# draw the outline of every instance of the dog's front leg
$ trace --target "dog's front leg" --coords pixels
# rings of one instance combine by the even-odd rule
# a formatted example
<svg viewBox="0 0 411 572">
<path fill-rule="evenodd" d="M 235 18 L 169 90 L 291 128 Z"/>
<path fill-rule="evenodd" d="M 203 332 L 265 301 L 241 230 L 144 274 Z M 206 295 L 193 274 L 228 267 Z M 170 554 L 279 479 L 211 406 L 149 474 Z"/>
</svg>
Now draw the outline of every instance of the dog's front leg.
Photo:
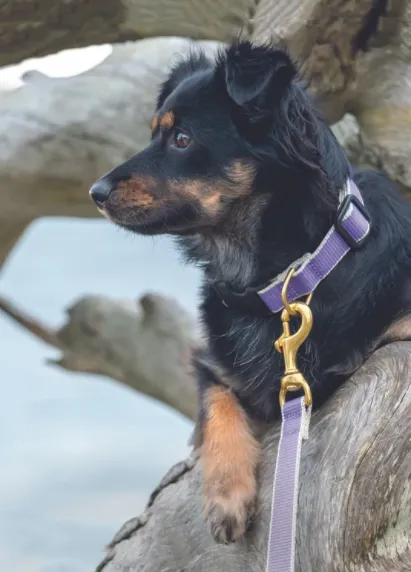
<svg viewBox="0 0 411 572">
<path fill-rule="evenodd" d="M 259 456 L 259 445 L 253 435 L 245 412 L 231 390 L 224 385 L 218 383 L 213 373 L 205 374 L 203 368 L 200 384 L 201 412 L 197 428 L 197 445 L 204 472 L 204 501 L 205 517 L 211 533 L 216 541 L 224 543 L 233 542 L 244 534 L 254 512 L 256 496 L 256 472 Z"/>
</svg>

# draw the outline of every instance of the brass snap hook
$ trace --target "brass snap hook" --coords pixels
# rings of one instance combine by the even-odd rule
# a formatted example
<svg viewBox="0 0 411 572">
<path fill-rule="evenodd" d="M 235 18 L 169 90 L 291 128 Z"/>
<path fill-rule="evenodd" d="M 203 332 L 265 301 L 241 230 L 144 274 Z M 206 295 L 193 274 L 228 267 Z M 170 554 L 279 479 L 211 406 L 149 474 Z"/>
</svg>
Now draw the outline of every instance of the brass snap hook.
<svg viewBox="0 0 411 572">
<path fill-rule="evenodd" d="M 281 381 L 281 386 L 279 398 L 281 409 L 284 405 L 287 391 L 292 391 L 303 390 L 305 397 L 305 405 L 308 407 L 312 405 L 312 396 L 310 388 L 307 382 L 297 366 L 297 352 L 309 335 L 311 331 L 313 323 L 313 318 L 311 310 L 308 305 L 312 297 L 312 293 L 307 297 L 306 302 L 294 302 L 289 304 L 287 297 L 287 290 L 291 279 L 294 273 L 294 269 L 292 269 L 287 276 L 282 291 L 282 297 L 284 308 L 281 317 L 283 325 L 283 332 L 279 339 L 275 342 L 275 348 L 284 355 L 285 369 L 285 373 Z M 299 329 L 293 334 L 291 334 L 290 325 L 290 316 L 295 316 L 300 315 L 301 321 Z"/>
</svg>

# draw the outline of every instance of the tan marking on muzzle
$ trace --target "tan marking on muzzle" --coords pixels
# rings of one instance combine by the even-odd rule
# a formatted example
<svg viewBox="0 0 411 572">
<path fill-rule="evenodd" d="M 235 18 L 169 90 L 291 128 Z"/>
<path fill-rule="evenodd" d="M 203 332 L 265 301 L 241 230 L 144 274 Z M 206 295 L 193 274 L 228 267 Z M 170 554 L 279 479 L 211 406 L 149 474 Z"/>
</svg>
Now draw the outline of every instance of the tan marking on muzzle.
<svg viewBox="0 0 411 572">
<path fill-rule="evenodd" d="M 175 117 L 174 113 L 171 110 L 167 112 L 160 118 L 160 124 L 162 128 L 166 130 L 171 129 L 174 125 L 175 121 Z"/>
<path fill-rule="evenodd" d="M 155 183 L 153 179 L 149 177 L 142 177 L 138 178 L 132 178 L 126 181 L 121 181 L 118 185 L 116 190 L 119 194 L 119 201 L 127 206 L 139 206 L 145 207 L 151 205 L 154 200 L 152 195 L 149 190 Z"/>
<path fill-rule="evenodd" d="M 225 186 L 230 188 L 234 195 L 243 196 L 251 194 L 255 173 L 254 167 L 248 163 L 242 160 L 234 160 L 225 170 L 231 184 Z"/>
<path fill-rule="evenodd" d="M 202 204 L 207 207 L 209 208 L 213 208 L 213 209 L 217 208 L 220 202 L 220 200 L 222 196 L 222 192 L 218 190 L 214 191 L 214 192 L 207 196 L 202 200 Z"/>
<path fill-rule="evenodd" d="M 197 201 L 201 204 L 203 208 L 209 211 L 215 211 L 219 205 L 220 199 L 223 193 L 221 189 L 218 186 L 218 181 L 216 181 L 216 186 L 214 186 L 213 182 L 210 183 L 205 181 L 194 179 L 189 180 L 173 181 L 170 185 L 171 191 L 182 198 L 188 200 L 188 201 L 193 200 Z"/>
<path fill-rule="evenodd" d="M 217 212 L 220 206 L 221 196 L 222 198 L 222 192 L 217 190 L 212 193 L 203 199 L 202 202 L 203 205 L 210 213 Z"/>
<path fill-rule="evenodd" d="M 170 183 L 170 188 L 172 192 L 177 194 L 182 198 L 186 197 L 187 200 L 197 200 L 209 214 L 215 216 L 224 206 L 222 200 L 225 197 L 233 199 L 247 197 L 252 194 L 252 189 L 255 172 L 253 166 L 241 160 L 234 160 L 225 170 L 228 179 L 220 178 L 206 180 L 196 179 L 175 180 Z"/>
<path fill-rule="evenodd" d="M 175 181 L 172 185 L 172 189 L 178 192 L 197 198 L 201 200 L 201 195 L 206 191 L 206 185 L 202 181 L 194 179 L 189 180 Z"/>
</svg>

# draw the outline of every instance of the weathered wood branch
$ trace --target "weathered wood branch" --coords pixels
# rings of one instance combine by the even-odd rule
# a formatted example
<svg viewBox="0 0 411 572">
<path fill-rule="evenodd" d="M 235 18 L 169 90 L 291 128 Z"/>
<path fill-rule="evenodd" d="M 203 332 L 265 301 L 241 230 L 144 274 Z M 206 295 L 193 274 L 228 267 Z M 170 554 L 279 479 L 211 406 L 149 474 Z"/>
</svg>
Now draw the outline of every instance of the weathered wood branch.
<svg viewBox="0 0 411 572">
<path fill-rule="evenodd" d="M 253 39 L 260 41 L 265 40 L 282 41 L 286 43 L 295 59 L 304 64 L 305 75 L 310 81 L 311 88 L 323 102 L 330 123 L 339 120 L 347 110 L 347 105 L 356 89 L 356 82 L 358 78 L 357 62 L 363 58 L 364 50 L 372 50 L 379 47 L 406 44 L 403 32 L 409 25 L 406 15 L 408 0 L 398 0 L 370 2 L 366 0 L 350 0 L 343 2 L 338 0 L 260 0 L 250 23 Z"/>
<path fill-rule="evenodd" d="M 366 155 L 375 155 L 377 166 L 387 172 L 389 176 L 405 187 L 411 187 L 410 167 L 411 145 L 409 135 L 411 127 L 411 2 L 407 0 L 378 0 L 374 3 L 367 0 L 350 0 L 343 2 L 339 0 L 260 0 L 249 25 L 252 32 L 252 38 L 258 41 L 267 40 L 281 41 L 286 43 L 295 59 L 303 65 L 304 74 L 324 113 L 330 123 L 338 122 L 348 111 L 355 116 L 359 124 L 363 146 L 368 149 Z"/>
<path fill-rule="evenodd" d="M 191 352 L 198 345 L 194 322 L 177 301 L 155 294 L 147 294 L 138 301 L 117 301 L 95 296 L 86 297 L 73 304 L 67 311 L 67 322 L 56 330 L 49 327 L 6 300 L 0 298 L 0 309 L 26 329 L 47 344 L 60 350 L 62 356 L 55 360 L 48 360 L 51 364 L 59 366 L 67 370 L 107 376 L 131 388 L 169 405 L 189 418 L 194 419 L 196 415 L 196 387 L 190 367 Z"/>
<path fill-rule="evenodd" d="M 366 0 L 289 0 L 146 0 L 107 0 L 103 5 L 96 0 L 67 0 L 62 3 L 53 3 L 48 0 L 9 0 L 0 4 L 0 33 L 1 43 L 0 66 L 16 63 L 26 58 L 54 53 L 59 50 L 101 43 L 115 43 L 144 37 L 161 36 L 186 36 L 195 39 L 209 39 L 227 41 L 240 31 L 259 41 L 270 39 L 286 41 L 294 57 L 305 66 L 306 75 L 310 80 L 312 88 L 323 102 L 329 122 L 337 121 L 347 112 L 362 90 L 358 90 L 357 79 L 364 77 L 364 50 L 395 48 L 394 69 L 402 55 L 410 56 L 410 2 L 406 0 L 380 0 L 373 2 Z M 369 61 L 365 66 L 367 71 L 373 72 Z"/>
<path fill-rule="evenodd" d="M 387 346 L 377 352 L 312 419 L 309 441 L 304 443 L 299 496 L 296 572 L 404 572 L 411 569 L 411 395 L 410 386 L 411 364 L 411 344 L 404 342 Z M 98 568 L 98 572 L 156 572 L 160 571 L 211 572 L 264 572 L 273 473 L 280 429 L 276 426 L 268 430 L 263 438 L 264 456 L 260 474 L 260 493 L 257 517 L 245 540 L 226 546 L 215 544 L 204 526 L 201 507 L 201 469 L 193 459 L 182 463 L 172 469 L 152 495 L 144 514 L 126 523 L 111 542 L 105 559 Z"/>
<path fill-rule="evenodd" d="M 107 43 L 117 43 L 146 37 L 161 36 L 185 36 L 197 39 L 209 39 L 227 41 L 247 22 L 249 9 L 254 5 L 254 0 L 107 0 L 66 0 L 62 3 L 51 0 L 0 0 L 0 66 L 10 65 L 32 57 L 39 57 L 67 49 Z"/>
<path fill-rule="evenodd" d="M 356 83 L 356 91 L 350 102 L 350 108 L 355 115 L 359 125 L 364 145 L 378 157 L 379 165 L 390 177 L 406 187 L 410 187 L 411 175 L 411 143 L 409 135 L 411 128 L 411 50 L 404 50 L 397 46 L 389 46 L 373 50 L 359 59 L 356 65 L 357 78 Z"/>
</svg>

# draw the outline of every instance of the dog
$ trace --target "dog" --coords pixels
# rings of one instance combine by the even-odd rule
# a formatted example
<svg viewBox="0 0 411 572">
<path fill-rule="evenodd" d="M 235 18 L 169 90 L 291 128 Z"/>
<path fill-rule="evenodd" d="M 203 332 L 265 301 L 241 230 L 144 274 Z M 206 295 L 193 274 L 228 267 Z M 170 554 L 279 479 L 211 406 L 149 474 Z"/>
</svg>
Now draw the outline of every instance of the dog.
<svg viewBox="0 0 411 572">
<path fill-rule="evenodd" d="M 203 464 L 205 517 L 215 541 L 228 543 L 242 537 L 254 512 L 260 447 L 253 426 L 272 422 L 280 417 L 278 396 L 285 363 L 272 344 L 282 334 L 281 313 L 268 308 L 261 297 L 273 279 L 303 260 L 305 253 L 315 253 L 334 224 L 349 250 L 315 287 L 311 304 L 314 321 L 313 331 L 299 353 L 301 370 L 311 384 L 314 406 L 319 407 L 381 344 L 408 337 L 411 300 L 411 207 L 402 197 L 395 184 L 378 171 L 355 169 L 318 111 L 307 90 L 299 78 L 298 70 L 285 48 L 239 40 L 221 50 L 213 62 L 200 52 L 193 52 L 177 63 L 160 89 L 152 124 L 152 139 L 148 147 L 102 177 L 89 191 L 99 210 L 116 224 L 140 235 L 171 234 L 187 260 L 203 268 L 200 309 L 210 349 L 193 357 L 199 385 L 200 410 L 195 443 Z M 344 235 L 340 198 L 348 180 L 361 195 L 344 205 L 350 210 L 356 206 L 367 230 L 358 242 Z"/>
</svg>

